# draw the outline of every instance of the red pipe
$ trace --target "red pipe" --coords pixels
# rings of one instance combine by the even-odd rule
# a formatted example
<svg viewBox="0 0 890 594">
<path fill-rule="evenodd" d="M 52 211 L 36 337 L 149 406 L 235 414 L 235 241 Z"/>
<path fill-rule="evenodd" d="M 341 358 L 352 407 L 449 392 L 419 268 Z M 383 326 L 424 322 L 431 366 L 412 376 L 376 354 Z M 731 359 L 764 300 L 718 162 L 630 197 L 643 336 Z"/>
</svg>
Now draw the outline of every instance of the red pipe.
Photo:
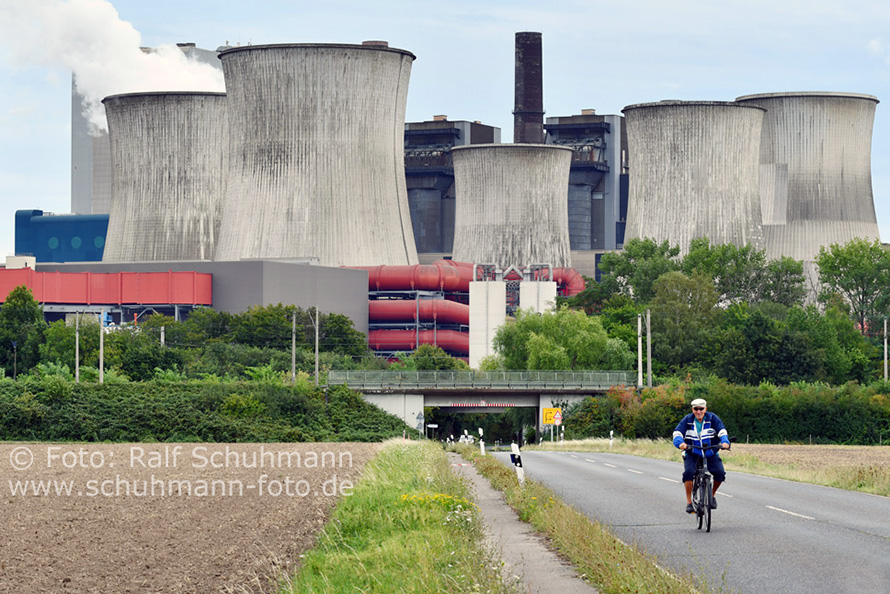
<svg viewBox="0 0 890 594">
<path fill-rule="evenodd" d="M 469 306 L 448 300 L 434 299 L 436 300 L 375 300 L 369 301 L 369 323 L 398 322 L 414 322 L 419 312 L 420 321 L 426 322 L 434 320 L 441 323 L 469 325 Z"/>
<path fill-rule="evenodd" d="M 469 350 L 469 335 L 455 330 L 422 330 L 418 332 L 414 330 L 370 330 L 369 335 L 369 347 L 374 350 L 414 350 L 418 344 L 418 334 L 420 344 L 433 344 L 445 350 L 468 356 Z"/>
<path fill-rule="evenodd" d="M 369 290 L 374 291 L 401 290 L 423 290 L 453 292 L 469 292 L 469 284 L 473 279 L 473 264 L 448 260 L 439 260 L 430 265 L 388 266 L 384 265 L 372 267 L 348 267 L 369 271 Z M 567 296 L 572 296 L 584 290 L 585 285 L 583 277 L 573 268 L 554 268 L 552 272 L 560 293 Z"/>
<path fill-rule="evenodd" d="M 552 272 L 554 281 L 557 282 L 559 292 L 565 296 L 573 296 L 581 292 L 585 289 L 585 282 L 583 276 L 573 268 L 554 268 Z"/>
</svg>

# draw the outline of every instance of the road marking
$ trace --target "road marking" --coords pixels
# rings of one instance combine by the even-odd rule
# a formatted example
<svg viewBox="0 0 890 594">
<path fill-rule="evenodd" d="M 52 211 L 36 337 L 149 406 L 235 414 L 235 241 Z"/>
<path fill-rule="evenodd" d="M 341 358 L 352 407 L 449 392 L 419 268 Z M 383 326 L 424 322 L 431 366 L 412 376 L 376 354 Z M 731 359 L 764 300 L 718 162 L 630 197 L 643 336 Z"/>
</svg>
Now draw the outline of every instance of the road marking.
<svg viewBox="0 0 890 594">
<path fill-rule="evenodd" d="M 591 459 L 586 459 L 584 460 L 592 463 L 596 463 L 596 461 Z"/>
<path fill-rule="evenodd" d="M 641 475 L 645 474 L 644 473 L 636 470 L 631 469 L 627 469 L 628 471 L 629 472 Z"/>
<path fill-rule="evenodd" d="M 678 484 L 681 482 L 674 479 L 672 479 L 665 477 L 658 477 L 659 479 L 670 482 Z"/>
<path fill-rule="evenodd" d="M 605 466 L 612 468 L 617 468 L 617 466 L 608 463 L 604 463 Z"/>
<path fill-rule="evenodd" d="M 578 457 L 574 455 L 570 455 L 570 457 L 575 458 L 577 459 Z"/>
<path fill-rule="evenodd" d="M 804 519 L 811 520 L 815 520 L 815 518 L 786 510 L 779 508 L 771 506 L 766 506 L 767 508 L 797 517 Z"/>
<path fill-rule="evenodd" d="M 730 498 L 734 498 L 735 497 L 731 495 L 723 492 L 718 492 L 717 494 L 722 496 Z"/>
</svg>

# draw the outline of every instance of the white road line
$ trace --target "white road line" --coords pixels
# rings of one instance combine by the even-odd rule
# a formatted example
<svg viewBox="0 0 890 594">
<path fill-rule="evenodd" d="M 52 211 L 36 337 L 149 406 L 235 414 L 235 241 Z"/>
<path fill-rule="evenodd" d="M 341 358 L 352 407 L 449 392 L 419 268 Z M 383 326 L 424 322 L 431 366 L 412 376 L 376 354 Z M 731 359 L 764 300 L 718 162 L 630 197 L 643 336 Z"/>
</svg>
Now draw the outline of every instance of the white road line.
<svg viewBox="0 0 890 594">
<path fill-rule="evenodd" d="M 734 498 L 735 497 L 731 495 L 723 492 L 718 492 L 717 495 L 719 495 L 730 498 Z"/>
<path fill-rule="evenodd" d="M 642 475 L 645 473 L 635 470 L 631 469 L 627 469 L 629 473 L 630 472 L 636 474 Z"/>
<path fill-rule="evenodd" d="M 586 459 L 585 457 L 585 461 L 593 463 L 596 463 L 596 461 L 591 459 Z"/>
<path fill-rule="evenodd" d="M 608 463 L 604 463 L 605 466 L 612 468 L 617 468 L 617 466 Z"/>
<path fill-rule="evenodd" d="M 570 457 L 575 458 L 577 459 L 578 457 L 574 455 L 571 455 L 570 453 Z"/>
<path fill-rule="evenodd" d="M 765 506 L 769 509 L 787 514 L 804 519 L 811 520 L 815 520 L 815 518 L 786 510 L 779 508 L 771 506 Z"/>
<path fill-rule="evenodd" d="M 658 477 L 659 479 L 670 482 L 678 484 L 680 483 L 680 481 L 673 479 L 672 479 L 665 477 Z"/>
</svg>

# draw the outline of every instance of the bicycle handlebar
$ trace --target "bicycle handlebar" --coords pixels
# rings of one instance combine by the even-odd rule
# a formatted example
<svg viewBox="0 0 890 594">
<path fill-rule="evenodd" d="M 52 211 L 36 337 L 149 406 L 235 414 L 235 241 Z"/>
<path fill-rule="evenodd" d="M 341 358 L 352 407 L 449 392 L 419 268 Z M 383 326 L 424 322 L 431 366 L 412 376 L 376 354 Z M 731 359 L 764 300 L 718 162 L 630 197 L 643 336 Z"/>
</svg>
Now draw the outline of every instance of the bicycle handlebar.
<svg viewBox="0 0 890 594">
<path fill-rule="evenodd" d="M 722 449 L 723 443 L 721 442 L 715 445 L 703 446 L 695 446 L 690 439 L 684 439 L 684 443 L 691 447 L 695 447 L 703 451 L 712 450 L 718 450 Z M 736 438 L 732 437 L 728 439 L 730 440 L 729 447 L 725 448 L 730 451 L 732 442 L 736 441 Z"/>
</svg>

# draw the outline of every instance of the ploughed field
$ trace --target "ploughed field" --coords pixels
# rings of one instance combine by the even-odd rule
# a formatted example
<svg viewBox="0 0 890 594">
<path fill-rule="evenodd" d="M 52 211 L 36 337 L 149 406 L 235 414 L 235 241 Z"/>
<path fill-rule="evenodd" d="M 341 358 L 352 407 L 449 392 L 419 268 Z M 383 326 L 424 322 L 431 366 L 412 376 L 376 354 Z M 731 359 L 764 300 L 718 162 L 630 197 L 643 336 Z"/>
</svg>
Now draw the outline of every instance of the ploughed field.
<svg viewBox="0 0 890 594">
<path fill-rule="evenodd" d="M 30 593 L 43 592 L 187 593 L 276 591 L 272 581 L 284 571 L 297 569 L 300 554 L 312 546 L 338 498 L 349 495 L 365 464 L 377 451 L 379 444 L 351 443 L 254 444 L 79 444 L 5 443 L 0 444 L 0 592 Z"/>
<path fill-rule="evenodd" d="M 879 466 L 885 468 L 890 467 L 890 446 L 877 447 L 833 445 L 789 445 L 771 444 L 767 445 L 736 443 L 731 446 L 734 454 L 746 454 L 754 456 L 762 463 L 773 465 L 785 465 L 804 470 L 821 470 L 834 468 Z"/>
</svg>

